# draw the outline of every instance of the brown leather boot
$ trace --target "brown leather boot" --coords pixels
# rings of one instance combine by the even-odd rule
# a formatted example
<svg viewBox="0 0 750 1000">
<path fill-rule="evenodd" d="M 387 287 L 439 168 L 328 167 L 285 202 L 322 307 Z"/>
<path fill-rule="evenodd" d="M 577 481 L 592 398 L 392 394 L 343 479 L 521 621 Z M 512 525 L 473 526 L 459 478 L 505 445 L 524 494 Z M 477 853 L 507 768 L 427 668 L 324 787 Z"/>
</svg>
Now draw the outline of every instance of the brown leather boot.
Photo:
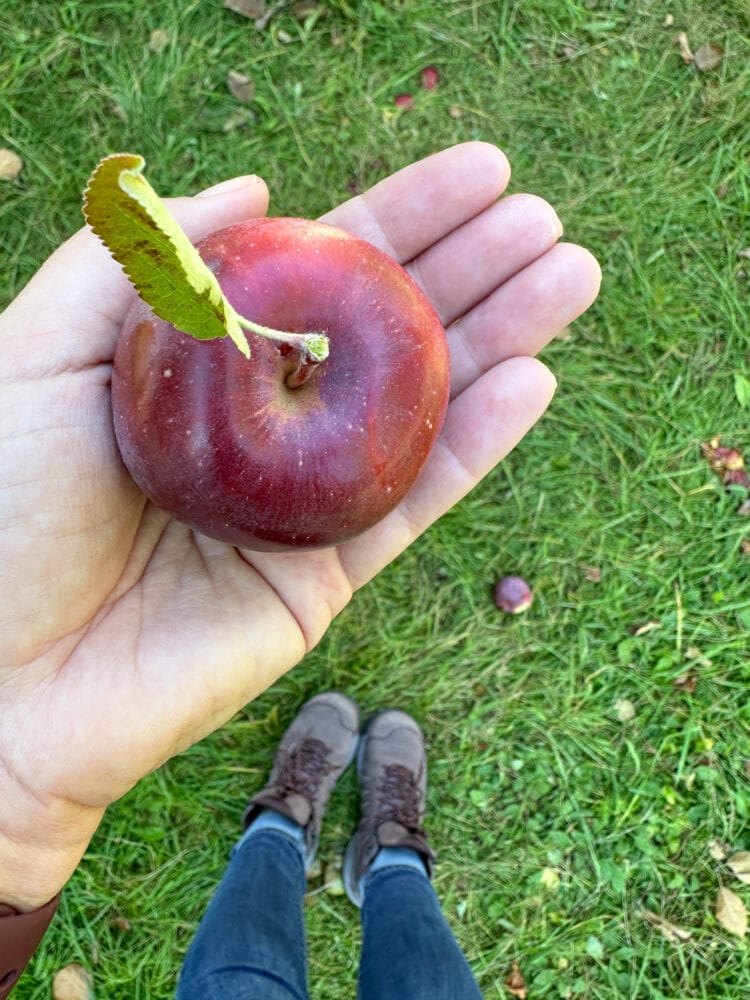
<svg viewBox="0 0 750 1000">
<path fill-rule="evenodd" d="M 426 758 L 422 733 L 416 721 L 405 713 L 397 710 L 387 710 L 372 717 L 361 739 L 357 767 L 361 788 L 361 819 L 346 852 L 343 869 L 343 880 L 349 898 L 359 907 L 362 902 L 360 884 L 362 877 L 382 847 L 412 847 L 421 857 L 429 877 L 432 873 L 435 857 L 421 824 L 424 817 L 427 774 Z"/>
<path fill-rule="evenodd" d="M 352 700 L 339 692 L 327 692 L 316 696 L 305 703 L 282 737 L 267 785 L 250 799 L 243 818 L 243 825 L 246 829 L 263 808 L 268 808 L 294 821 L 305 829 L 305 858 L 307 868 L 311 864 L 318 846 L 322 819 L 328 799 L 335 784 L 355 755 L 359 737 L 359 710 Z"/>
</svg>

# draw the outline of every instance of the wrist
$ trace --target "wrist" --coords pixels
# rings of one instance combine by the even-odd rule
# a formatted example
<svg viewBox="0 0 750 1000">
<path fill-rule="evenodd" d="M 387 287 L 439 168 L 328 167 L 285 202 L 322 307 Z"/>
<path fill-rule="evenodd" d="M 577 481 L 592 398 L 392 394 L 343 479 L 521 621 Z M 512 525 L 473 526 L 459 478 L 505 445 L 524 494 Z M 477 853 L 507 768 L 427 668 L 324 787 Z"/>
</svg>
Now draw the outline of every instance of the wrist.
<svg viewBox="0 0 750 1000">
<path fill-rule="evenodd" d="M 46 904 L 59 893 L 77 867 L 100 821 L 103 810 L 86 808 L 63 802 L 48 803 L 31 808 L 27 804 L 21 805 L 7 797 L 0 796 L 0 903 L 6 904 L 21 913 L 31 912 Z"/>
</svg>

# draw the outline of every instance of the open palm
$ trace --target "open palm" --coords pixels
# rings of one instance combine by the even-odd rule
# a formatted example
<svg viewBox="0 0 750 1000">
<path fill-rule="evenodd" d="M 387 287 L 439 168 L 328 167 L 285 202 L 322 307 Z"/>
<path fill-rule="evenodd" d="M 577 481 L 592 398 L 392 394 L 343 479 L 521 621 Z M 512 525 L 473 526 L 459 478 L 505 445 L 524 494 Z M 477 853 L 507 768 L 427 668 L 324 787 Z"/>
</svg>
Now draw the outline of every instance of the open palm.
<svg viewBox="0 0 750 1000">
<path fill-rule="evenodd" d="M 197 534 L 156 509 L 141 494 L 120 462 L 111 425 L 109 383 L 114 345 L 133 292 L 117 266 L 89 231 L 80 231 L 57 252 L 0 318 L 2 401 L 0 432 L 0 629 L 0 861 L 3 838 L 38 851 L 37 903 L 44 902 L 62 885 L 79 858 L 105 807 L 149 771 L 216 728 L 292 666 L 317 642 L 351 595 L 475 485 L 520 439 L 546 409 L 555 380 L 532 356 L 594 300 L 600 276 L 595 260 L 578 246 L 559 244 L 560 226 L 550 205 L 528 194 L 500 198 L 510 174 L 506 159 L 493 146 L 470 142 L 406 168 L 331 212 L 324 220 L 357 233 L 401 261 L 430 297 L 448 330 L 452 367 L 451 401 L 442 435 L 420 479 L 397 510 L 364 535 L 336 548 L 300 553 L 258 553 L 240 550 Z M 267 210 L 267 190 L 245 178 L 232 188 L 170 203 L 191 239 Z"/>
</svg>

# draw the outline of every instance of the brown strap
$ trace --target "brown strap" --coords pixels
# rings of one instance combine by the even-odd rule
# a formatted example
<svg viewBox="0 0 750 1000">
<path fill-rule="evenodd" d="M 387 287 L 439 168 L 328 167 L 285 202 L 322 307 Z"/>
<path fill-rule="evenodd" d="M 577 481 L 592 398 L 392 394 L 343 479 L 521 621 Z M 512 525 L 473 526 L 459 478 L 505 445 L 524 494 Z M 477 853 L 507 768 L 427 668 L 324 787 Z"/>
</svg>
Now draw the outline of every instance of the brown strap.
<svg viewBox="0 0 750 1000">
<path fill-rule="evenodd" d="M 60 898 L 60 893 L 48 903 L 36 910 L 28 913 L 19 913 L 8 905 L 0 903 L 0 1000 L 5 1000 L 9 995 L 46 931 L 56 911 Z"/>
</svg>

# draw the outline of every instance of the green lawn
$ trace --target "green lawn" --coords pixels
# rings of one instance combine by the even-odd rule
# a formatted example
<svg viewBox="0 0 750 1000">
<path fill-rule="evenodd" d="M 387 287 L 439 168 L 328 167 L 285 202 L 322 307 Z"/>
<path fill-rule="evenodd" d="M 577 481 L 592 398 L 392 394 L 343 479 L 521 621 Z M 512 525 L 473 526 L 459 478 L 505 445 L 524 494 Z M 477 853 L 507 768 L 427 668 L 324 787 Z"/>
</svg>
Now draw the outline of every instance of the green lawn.
<svg viewBox="0 0 750 1000">
<path fill-rule="evenodd" d="M 164 1000 L 172 996 L 182 956 L 225 862 L 247 796 L 264 779 L 277 739 L 303 699 L 324 688 L 341 687 L 369 710 L 398 704 L 423 722 L 432 773 L 428 827 L 441 856 L 434 883 L 487 998 L 509 996 L 502 985 L 517 960 L 532 998 L 736 999 L 750 991 L 749 945 L 721 930 L 712 911 L 720 885 L 736 890 L 750 910 L 750 893 L 708 849 L 717 837 L 732 850 L 750 849 L 750 556 L 739 553 L 750 527 L 700 455 L 700 443 L 716 435 L 750 453 L 750 409 L 734 386 L 750 375 L 750 261 L 738 255 L 750 242 L 750 20 L 746 0 L 579 0 L 407 0 L 381 3 L 332 0 L 304 23 L 281 11 L 263 33 L 215 0 L 5 1 L 0 8 L 0 145 L 14 148 L 26 163 L 17 181 L 0 184 L 0 302 L 6 302 L 61 240 L 80 225 L 80 191 L 100 155 L 120 149 L 141 152 L 161 193 L 191 193 L 236 173 L 259 172 L 270 182 L 273 213 L 314 216 L 409 161 L 455 142 L 479 138 L 502 145 L 514 167 L 511 189 L 539 192 L 555 205 L 571 238 L 596 252 L 605 276 L 596 306 L 544 354 L 561 386 L 548 415 L 499 470 L 355 599 L 307 661 L 217 733 L 146 780 L 109 812 L 14 1000 L 46 999 L 55 968 L 76 961 L 93 970 L 99 1000 Z M 321 890 L 318 878 L 307 901 L 312 992 L 315 1000 L 353 998 L 360 935 L 356 911 L 346 898 Z M 355 780 L 348 773 L 333 799 L 320 851 L 326 865 L 340 857 L 356 815 Z M 492 584 L 509 571 L 533 581 L 536 603 L 519 619 L 503 617 L 491 603 Z M 701 73 L 681 60 L 674 36 L 682 29 L 693 48 L 710 41 L 726 50 L 721 66 Z M 230 68 L 253 77 L 256 98 L 243 106 L 226 89 Z M 676 945 L 643 917 L 644 908 L 693 933 Z M 442 74 L 436 91 L 419 89 L 419 70 L 429 63 Z M 149 33 L 161 27 L 171 38 L 160 54 L 149 51 Z M 396 111 L 394 94 L 414 92 L 414 110 Z M 616 701 L 631 701 L 635 717 L 619 722 Z"/>
</svg>

